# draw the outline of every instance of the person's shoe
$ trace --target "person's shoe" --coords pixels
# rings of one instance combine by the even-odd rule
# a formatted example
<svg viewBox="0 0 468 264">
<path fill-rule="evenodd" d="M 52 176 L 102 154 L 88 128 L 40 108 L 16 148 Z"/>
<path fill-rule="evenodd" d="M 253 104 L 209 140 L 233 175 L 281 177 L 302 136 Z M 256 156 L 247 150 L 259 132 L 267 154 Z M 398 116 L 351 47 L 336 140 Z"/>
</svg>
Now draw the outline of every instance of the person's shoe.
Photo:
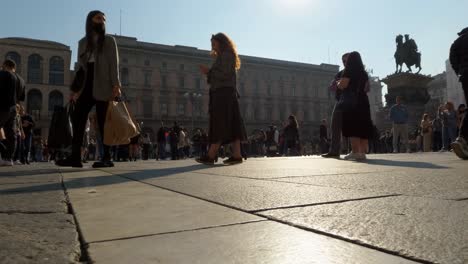
<svg viewBox="0 0 468 264">
<path fill-rule="evenodd" d="M 231 157 L 228 159 L 223 161 L 224 164 L 229 165 L 234 165 L 243 163 L 243 159 L 242 157 L 238 159 Z"/>
<path fill-rule="evenodd" d="M 349 155 L 344 156 L 344 160 L 358 160 L 360 158 L 360 154 L 358 153 L 354 153 L 352 152 L 348 154 Z"/>
<path fill-rule="evenodd" d="M 6 160 L 0 159 L 0 167 L 9 167 L 13 166 L 13 162 L 10 160 Z"/>
<path fill-rule="evenodd" d="M 214 165 L 215 161 L 215 159 L 212 159 L 207 156 L 203 156 L 194 160 L 196 161 L 196 162 L 207 165 Z"/>
<path fill-rule="evenodd" d="M 340 155 L 339 154 L 329 153 L 325 153 L 327 154 L 322 154 L 321 157 L 326 158 L 335 158 L 339 159 L 340 157 Z"/>
<path fill-rule="evenodd" d="M 468 159 L 468 145 L 465 139 L 461 137 L 458 137 L 451 145 L 453 151 L 459 158 L 464 159 Z"/>
<path fill-rule="evenodd" d="M 14 165 L 25 165 L 23 163 L 17 160 L 18 161 L 14 161 Z"/>
<path fill-rule="evenodd" d="M 111 161 L 99 161 L 95 162 L 92 166 L 94 168 L 107 168 L 114 167 L 114 163 Z"/>
<path fill-rule="evenodd" d="M 62 160 L 58 160 L 54 163 L 58 166 L 63 167 L 67 167 L 82 168 L 83 166 L 83 165 L 80 160 L 74 160 L 70 158 L 67 158 Z"/>
</svg>

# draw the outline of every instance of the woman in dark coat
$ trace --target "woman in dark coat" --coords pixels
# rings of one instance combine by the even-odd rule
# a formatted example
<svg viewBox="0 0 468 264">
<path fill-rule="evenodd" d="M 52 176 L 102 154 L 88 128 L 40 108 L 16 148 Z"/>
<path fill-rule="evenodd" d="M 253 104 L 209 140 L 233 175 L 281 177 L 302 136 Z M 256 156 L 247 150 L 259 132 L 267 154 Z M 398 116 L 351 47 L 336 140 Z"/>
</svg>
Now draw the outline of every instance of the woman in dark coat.
<svg viewBox="0 0 468 264">
<path fill-rule="evenodd" d="M 284 135 L 285 141 L 283 154 L 286 156 L 291 156 L 298 155 L 299 153 L 299 127 L 298 122 L 295 116 L 291 114 L 288 118 L 288 124 L 284 129 Z M 289 152 L 287 151 L 290 150 Z"/>
<path fill-rule="evenodd" d="M 210 147 L 207 155 L 203 156 L 196 160 L 197 162 L 210 165 L 214 164 L 218 150 L 221 144 L 231 143 L 232 147 L 232 156 L 223 162 L 230 165 L 242 163 L 242 158 L 240 146 L 241 141 L 247 140 L 244 124 L 240 112 L 238 101 L 238 93 L 236 88 L 237 72 L 240 68 L 240 60 L 238 56 L 234 42 L 222 32 L 212 36 L 211 42 L 212 48 L 212 56 L 216 59 L 211 68 L 204 66 L 200 66 L 200 71 L 207 76 L 207 80 L 210 86 L 210 94 L 209 113 L 210 117 L 209 126 L 209 139 Z"/>
<path fill-rule="evenodd" d="M 350 160 L 365 160 L 368 147 L 368 139 L 372 136 L 373 126 L 370 113 L 370 106 L 367 94 L 369 90 L 369 78 L 362 61 L 360 54 L 356 51 L 349 54 L 344 71 L 343 75 L 338 84 L 338 88 L 343 91 L 339 102 L 339 107 L 342 107 L 343 113 L 343 127 L 342 132 L 343 136 L 351 138 L 352 152 L 343 158 Z"/>
</svg>

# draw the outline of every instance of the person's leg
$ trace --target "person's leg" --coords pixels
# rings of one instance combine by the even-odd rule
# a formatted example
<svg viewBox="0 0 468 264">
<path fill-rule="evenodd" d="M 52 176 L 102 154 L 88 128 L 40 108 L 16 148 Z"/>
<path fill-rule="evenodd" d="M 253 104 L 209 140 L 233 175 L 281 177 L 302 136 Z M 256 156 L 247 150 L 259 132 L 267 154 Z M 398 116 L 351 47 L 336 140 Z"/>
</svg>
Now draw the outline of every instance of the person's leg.
<svg viewBox="0 0 468 264">
<path fill-rule="evenodd" d="M 448 143 L 450 147 L 450 144 L 456 140 L 457 130 L 457 128 L 455 127 L 450 127 L 449 130 L 449 141 Z"/>
<path fill-rule="evenodd" d="M 71 159 L 76 162 L 81 162 L 81 153 L 86 124 L 88 119 L 88 115 L 94 103 L 92 98 L 82 98 L 80 97 L 76 103 L 75 108 L 72 115 L 72 127 L 73 131 L 72 148 L 72 152 Z"/>
<path fill-rule="evenodd" d="M 467 116 L 468 114 L 465 113 L 464 119 L 462 120 L 462 124 L 459 133 L 459 137 L 463 138 L 466 141 L 468 141 L 468 118 Z M 464 93 L 465 98 L 465 102 L 468 103 L 468 76 L 465 76 L 461 78 L 461 82 Z"/>
<path fill-rule="evenodd" d="M 359 138 L 353 137 L 350 138 L 351 144 L 351 149 L 352 153 L 359 153 L 360 151 L 360 142 Z"/>
<path fill-rule="evenodd" d="M 331 131 L 332 132 L 331 139 L 330 154 L 334 154 L 339 155 L 340 153 L 341 140 L 342 134 L 341 136 L 342 129 L 343 115 L 342 111 L 338 108 L 336 103 L 332 114 Z"/>
<path fill-rule="evenodd" d="M 218 143 L 216 144 L 210 144 L 210 145 L 207 156 L 211 159 L 215 159 L 215 158 L 217 155 L 219 149 L 221 145 L 222 144 Z"/>
<path fill-rule="evenodd" d="M 97 101 L 95 102 L 96 108 L 96 112 L 98 127 L 102 140 L 103 143 L 104 141 L 104 130 L 105 122 L 108 106 L 108 102 L 106 101 Z M 111 159 L 110 150 L 110 146 L 103 144 L 103 154 L 102 161 L 110 161 Z"/>
<path fill-rule="evenodd" d="M 369 148 L 369 140 L 367 139 L 360 139 L 360 152 L 358 153 L 365 154 L 368 152 Z"/>
<path fill-rule="evenodd" d="M 29 164 L 29 155 L 31 147 L 32 136 L 31 133 L 25 135 L 24 146 L 24 150 L 23 155 L 24 163 Z"/>
<path fill-rule="evenodd" d="M 459 158 L 464 159 L 468 159 L 468 121 L 467 114 L 465 114 L 463 121 L 462 119 L 462 124 L 459 131 L 458 137 L 451 145 L 452 148 L 454 152 Z M 465 101 L 468 102 L 468 76 L 462 76 L 460 79 L 464 93 L 465 97 Z"/>
<path fill-rule="evenodd" d="M 443 145 L 442 149 L 444 150 L 448 150 L 449 148 L 449 131 L 448 127 L 444 126 L 442 130 L 442 145 Z"/>
<path fill-rule="evenodd" d="M 400 132 L 399 128 L 401 127 L 397 124 L 393 124 L 393 151 L 394 153 L 398 152 L 398 146 L 399 142 L 398 141 Z"/>
<path fill-rule="evenodd" d="M 240 144 L 240 140 L 235 140 L 235 141 L 231 143 L 232 155 L 233 158 L 236 159 L 242 159 L 241 149 Z"/>
<path fill-rule="evenodd" d="M 7 161 L 11 161 L 15 152 L 16 144 L 16 123 L 15 121 L 16 113 L 12 113 L 4 112 L 5 113 L 0 113 L 0 127 L 3 127 L 4 132 L 6 140 L 3 141 L 5 148 L 2 154 L 2 159 Z"/>
<path fill-rule="evenodd" d="M 405 146 L 405 150 L 406 152 L 410 152 L 408 134 L 408 126 L 409 125 L 406 124 L 402 125 L 401 134 L 401 140 L 404 146 Z"/>
</svg>

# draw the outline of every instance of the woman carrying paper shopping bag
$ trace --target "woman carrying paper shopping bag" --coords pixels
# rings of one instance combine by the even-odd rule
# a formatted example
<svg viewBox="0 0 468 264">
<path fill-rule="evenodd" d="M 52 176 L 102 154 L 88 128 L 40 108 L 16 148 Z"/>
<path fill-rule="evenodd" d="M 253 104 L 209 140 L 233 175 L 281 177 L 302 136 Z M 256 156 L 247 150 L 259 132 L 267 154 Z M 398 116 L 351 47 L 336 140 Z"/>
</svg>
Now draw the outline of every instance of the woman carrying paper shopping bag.
<svg viewBox="0 0 468 264">
<path fill-rule="evenodd" d="M 72 155 L 64 160 L 56 161 L 57 166 L 63 166 L 82 167 L 80 156 L 80 150 L 82 145 L 83 135 L 90 110 L 95 106 L 99 130 L 101 135 L 104 135 L 104 128 L 108 103 L 121 95 L 119 75 L 119 59 L 117 46 L 114 38 L 105 34 L 105 30 L 106 18 L 104 13 L 100 11 L 92 11 L 87 15 L 86 26 L 86 36 L 79 41 L 78 50 L 78 70 L 71 87 L 71 100 L 76 101 L 74 113 L 72 117 L 73 129 Z M 110 148 L 107 144 L 103 146 L 104 154 L 102 160 L 98 161 L 93 164 L 93 168 L 106 167 L 113 167 L 110 155 Z"/>
</svg>

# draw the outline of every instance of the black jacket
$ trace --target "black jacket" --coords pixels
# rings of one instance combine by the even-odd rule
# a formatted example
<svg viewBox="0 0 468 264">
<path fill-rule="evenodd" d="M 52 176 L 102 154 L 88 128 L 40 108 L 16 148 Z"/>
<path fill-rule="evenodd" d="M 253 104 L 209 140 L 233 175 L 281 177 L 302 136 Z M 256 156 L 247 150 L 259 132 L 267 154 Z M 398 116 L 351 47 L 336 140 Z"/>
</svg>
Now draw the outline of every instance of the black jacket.
<svg viewBox="0 0 468 264">
<path fill-rule="evenodd" d="M 17 80 L 16 76 L 12 73 L 8 71 L 0 71 L 0 111 L 3 112 L 9 112 L 12 106 L 15 106 L 17 102 L 16 92 L 17 86 Z"/>
<path fill-rule="evenodd" d="M 464 29 L 459 33 L 458 32 L 459 37 L 454 42 L 451 47 L 450 52 L 450 62 L 456 74 L 463 76 L 468 76 L 468 27 Z"/>
</svg>

